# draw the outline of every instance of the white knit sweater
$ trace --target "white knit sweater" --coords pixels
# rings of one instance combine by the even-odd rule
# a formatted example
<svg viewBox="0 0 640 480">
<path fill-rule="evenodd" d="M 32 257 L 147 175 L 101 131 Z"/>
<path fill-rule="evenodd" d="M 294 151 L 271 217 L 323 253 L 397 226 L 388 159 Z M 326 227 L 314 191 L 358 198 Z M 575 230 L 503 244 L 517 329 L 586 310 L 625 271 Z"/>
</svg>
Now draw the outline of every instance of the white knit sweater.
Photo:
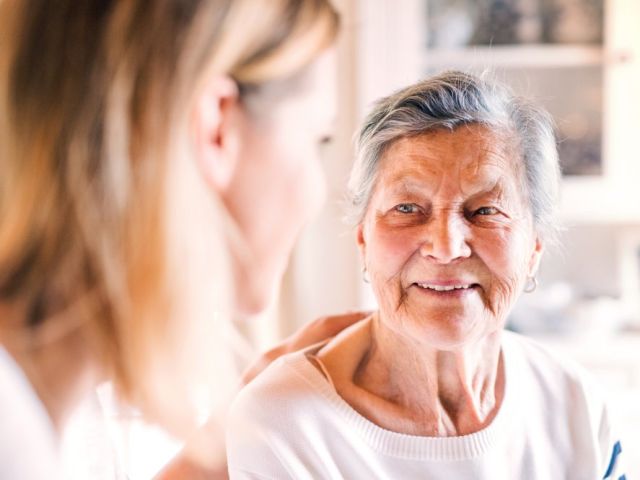
<svg viewBox="0 0 640 480">
<path fill-rule="evenodd" d="M 506 378 L 505 395 L 500 409 L 490 426 L 473 434 L 457 437 L 425 437 L 400 434 L 381 428 L 356 412 L 333 389 L 325 378 L 307 359 L 304 352 L 293 353 L 277 361 L 239 394 L 232 408 L 227 436 L 229 469 L 232 479 L 413 479 L 562 480 L 624 479 L 617 439 L 611 430 L 604 402 L 591 381 L 579 367 L 559 359 L 528 339 L 505 331 L 502 344 Z"/>
</svg>

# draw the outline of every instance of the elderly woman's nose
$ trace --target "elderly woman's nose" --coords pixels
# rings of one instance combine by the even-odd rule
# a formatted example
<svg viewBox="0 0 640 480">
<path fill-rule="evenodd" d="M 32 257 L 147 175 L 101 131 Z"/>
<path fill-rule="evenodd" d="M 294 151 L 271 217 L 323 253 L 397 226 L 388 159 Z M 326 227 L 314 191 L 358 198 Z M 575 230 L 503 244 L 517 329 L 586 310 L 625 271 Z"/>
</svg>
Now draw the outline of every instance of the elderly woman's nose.
<svg viewBox="0 0 640 480">
<path fill-rule="evenodd" d="M 471 255 L 471 250 L 467 242 L 467 229 L 463 222 L 455 218 L 445 215 L 443 215 L 438 218 L 434 218 L 426 230 L 424 240 L 420 247 L 420 254 L 424 257 L 432 260 L 438 263 L 445 264 L 460 258 L 465 258 Z"/>
</svg>

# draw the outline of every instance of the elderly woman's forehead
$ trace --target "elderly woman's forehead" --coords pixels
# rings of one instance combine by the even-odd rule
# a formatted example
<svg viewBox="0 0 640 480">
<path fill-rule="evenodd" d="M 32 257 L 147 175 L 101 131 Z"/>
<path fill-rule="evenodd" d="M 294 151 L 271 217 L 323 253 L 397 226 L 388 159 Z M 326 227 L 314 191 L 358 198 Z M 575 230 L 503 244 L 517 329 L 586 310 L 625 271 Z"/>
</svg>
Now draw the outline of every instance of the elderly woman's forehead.
<svg viewBox="0 0 640 480">
<path fill-rule="evenodd" d="M 446 130 L 436 130 L 409 137 L 403 137 L 390 144 L 383 155 L 381 167 L 386 170 L 394 170 L 401 168 L 424 170 L 432 170 L 449 169 L 455 166 L 459 169 L 474 172 L 479 174 L 481 170 L 489 170 L 498 169 L 504 173 L 508 170 L 515 173 L 518 156 L 512 136 L 499 133 L 478 125 L 473 125 L 458 128 L 452 131 Z"/>
</svg>

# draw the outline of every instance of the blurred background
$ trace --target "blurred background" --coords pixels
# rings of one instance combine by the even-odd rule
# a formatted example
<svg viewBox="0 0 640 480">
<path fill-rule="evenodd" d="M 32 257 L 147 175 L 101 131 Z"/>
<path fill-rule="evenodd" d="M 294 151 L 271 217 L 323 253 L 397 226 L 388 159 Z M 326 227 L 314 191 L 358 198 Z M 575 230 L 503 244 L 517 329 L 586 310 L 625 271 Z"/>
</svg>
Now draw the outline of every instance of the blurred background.
<svg viewBox="0 0 640 480">
<path fill-rule="evenodd" d="M 560 246 L 545 253 L 537 291 L 522 297 L 510 320 L 510 328 L 534 337 L 564 355 L 574 358 L 594 374 L 608 394 L 625 450 L 629 478 L 640 477 L 640 143 L 640 0 L 336 0 L 344 25 L 340 43 L 339 94 L 340 100 L 337 133 L 331 144 L 323 146 L 329 195 L 325 209 L 315 223 L 307 228 L 294 253 L 277 301 L 245 333 L 256 352 L 268 347 L 314 318 L 348 310 L 375 308 L 375 302 L 363 279 L 353 230 L 342 222 L 345 187 L 352 159 L 352 136 L 372 101 L 425 76 L 452 68 L 479 73 L 488 70 L 521 94 L 534 98 L 552 113 L 557 123 L 563 179 L 561 216 L 564 228 Z M 133 413 L 128 417 L 113 412 L 109 428 L 115 440 L 115 454 L 130 479 L 149 478 L 177 448 L 157 432 L 137 424 Z M 119 422 L 127 428 L 113 428 Z"/>
</svg>

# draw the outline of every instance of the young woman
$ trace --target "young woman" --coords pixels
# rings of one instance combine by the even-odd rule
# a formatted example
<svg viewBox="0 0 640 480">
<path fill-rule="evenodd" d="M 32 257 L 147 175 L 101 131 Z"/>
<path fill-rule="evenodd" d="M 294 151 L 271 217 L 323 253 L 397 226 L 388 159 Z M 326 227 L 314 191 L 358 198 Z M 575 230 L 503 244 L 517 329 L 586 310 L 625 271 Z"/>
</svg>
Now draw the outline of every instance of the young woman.
<svg viewBox="0 0 640 480">
<path fill-rule="evenodd" d="M 231 317 L 259 312 L 270 299 L 300 228 L 321 205 L 324 187 L 316 151 L 317 143 L 327 135 L 333 114 L 333 48 L 339 20 L 327 0 L 169 0 L 147 1 L 2 0 L 0 10 L 0 478 L 57 478 L 57 437 L 76 404 L 101 381 L 111 379 L 122 398 L 177 435 L 189 433 L 218 393 L 232 391 L 229 331 Z"/>
</svg>

